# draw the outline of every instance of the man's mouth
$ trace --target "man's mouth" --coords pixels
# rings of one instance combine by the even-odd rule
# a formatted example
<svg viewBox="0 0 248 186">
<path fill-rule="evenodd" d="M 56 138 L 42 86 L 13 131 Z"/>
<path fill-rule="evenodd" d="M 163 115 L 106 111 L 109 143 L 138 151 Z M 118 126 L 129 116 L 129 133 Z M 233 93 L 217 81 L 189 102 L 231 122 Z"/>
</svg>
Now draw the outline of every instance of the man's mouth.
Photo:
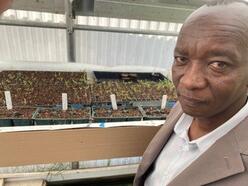
<svg viewBox="0 0 248 186">
<path fill-rule="evenodd" d="M 205 103 L 205 101 L 204 100 L 199 98 L 186 96 L 184 95 L 180 95 L 179 98 L 181 99 L 178 99 L 184 102 L 184 103 L 190 106 L 195 106 Z"/>
</svg>

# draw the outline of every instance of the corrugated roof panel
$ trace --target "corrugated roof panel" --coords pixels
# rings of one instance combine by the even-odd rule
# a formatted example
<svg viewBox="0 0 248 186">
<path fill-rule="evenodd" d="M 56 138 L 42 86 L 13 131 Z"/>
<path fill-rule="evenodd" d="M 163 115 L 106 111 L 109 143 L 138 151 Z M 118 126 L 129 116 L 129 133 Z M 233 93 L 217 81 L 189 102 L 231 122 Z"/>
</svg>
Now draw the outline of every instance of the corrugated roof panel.
<svg viewBox="0 0 248 186">
<path fill-rule="evenodd" d="M 130 23 L 129 28 L 136 29 L 140 29 L 140 27 L 139 24 L 140 26 L 139 22 L 141 21 L 135 20 L 130 20 Z"/>
<path fill-rule="evenodd" d="M 95 19 L 92 18 L 94 17 L 81 16 L 77 16 L 76 18 L 76 22 L 77 24 L 86 25 L 101 26 L 110 27 L 129 28 L 130 30 L 134 29 L 138 30 L 140 29 L 149 31 L 150 30 L 156 30 L 168 32 L 178 32 L 178 25 L 182 25 L 181 24 L 175 23 L 162 22 L 150 21 L 141 20 L 129 19 L 106 18 L 99 17 L 95 17 Z M 89 21 L 82 21 L 80 20 L 85 19 Z"/>
<path fill-rule="evenodd" d="M 0 47 L 1 50 L 0 55 L 0 59 L 3 60 L 26 61 L 44 61 L 63 62 L 67 61 L 66 42 L 66 31 L 61 29 L 38 28 L 32 27 L 5 26 L 1 25 L 0 28 L 0 34 L 1 38 Z"/>
<path fill-rule="evenodd" d="M 164 22 L 160 22 L 159 25 L 158 30 L 161 31 L 166 30 L 166 23 Z"/>
<path fill-rule="evenodd" d="M 181 29 L 183 24 L 178 24 L 177 31 L 179 33 Z"/>
<path fill-rule="evenodd" d="M 16 11 L 11 9 L 8 10 L 1 14 L 1 17 L 4 18 L 14 18 L 12 19 L 16 18 Z"/>
<path fill-rule="evenodd" d="M 61 14 L 56 14 L 44 12 L 28 11 L 18 10 L 14 10 L 10 9 L 6 11 L 1 15 L 1 19 L 21 20 L 30 21 L 44 22 L 55 23 L 65 23 L 65 15 Z"/>
<path fill-rule="evenodd" d="M 120 24 L 119 25 L 120 20 L 116 18 L 110 18 L 109 21 L 109 25 L 107 26 L 114 27 L 121 27 L 119 26 Z"/>
<path fill-rule="evenodd" d="M 159 24 L 159 22 L 151 21 L 150 22 L 150 30 L 158 30 Z"/>
<path fill-rule="evenodd" d="M 165 68 L 170 67 L 173 61 L 173 52 L 175 44 L 175 37 L 133 34 L 106 32 L 75 30 L 76 60 L 77 62 L 90 64 L 110 66 L 129 65 L 152 66 Z M 0 59 L 3 60 L 34 61 L 38 62 L 43 61 L 64 62 L 67 61 L 66 40 L 66 29 L 37 28 L 31 27 L 5 26 L 0 26 L 0 34 L 2 38 L 0 45 Z M 75 22 L 77 24 L 121 28 L 140 30 L 152 30 L 178 32 L 183 24 L 161 22 L 138 20 L 119 19 L 115 18 L 94 17 L 78 16 Z M 65 16 L 61 14 L 55 14 L 42 12 L 20 11 L 9 10 L 4 13 L 3 17 L 9 19 L 28 20 L 35 21 L 61 23 L 65 23 Z"/>
<path fill-rule="evenodd" d="M 81 16 L 77 18 L 77 24 L 86 25 L 88 24 L 88 19 L 86 17 L 82 16 Z"/>
<path fill-rule="evenodd" d="M 119 27 L 120 26 L 122 28 L 128 28 L 129 26 L 129 20 L 125 19 L 120 19 Z"/>
<path fill-rule="evenodd" d="M 144 30 L 148 29 L 148 21 L 143 20 L 141 21 L 140 22 L 140 29 L 144 29 Z"/>
<path fill-rule="evenodd" d="M 167 39 L 167 37 L 163 36 L 155 36 L 132 34 L 118 33 L 83 31 L 77 30 L 75 31 L 76 37 L 76 61 L 82 63 L 110 66 L 131 65 L 150 66 L 166 68 L 170 68 L 173 61 L 173 52 L 176 40 L 175 41 L 175 37 L 171 37 L 171 39 Z"/>
<path fill-rule="evenodd" d="M 99 23 L 98 21 L 99 25 L 100 26 L 108 26 L 109 20 L 109 18 L 103 17 L 99 17 Z"/>
<path fill-rule="evenodd" d="M 53 15 L 52 13 L 41 13 L 42 19 L 44 22 L 54 22 Z"/>
<path fill-rule="evenodd" d="M 88 19 L 87 23 L 88 25 L 97 26 L 99 21 L 98 22 L 99 19 L 95 17 L 89 16 Z"/>
<path fill-rule="evenodd" d="M 107 18 L 100 17 L 86 16 L 76 16 L 75 23 L 81 25 L 102 26 L 106 27 L 125 28 L 132 30 L 132 29 L 139 30 L 139 29 L 146 30 L 152 30 L 152 31 L 156 30 L 168 32 L 178 32 L 178 25 L 182 25 L 177 23 L 158 22 L 154 21 L 136 20 L 132 19 L 128 20 L 129 19 Z M 12 9 L 8 10 L 2 15 L 2 19 L 12 19 L 16 20 L 35 21 L 39 22 L 58 23 L 65 23 L 65 15 L 60 14 L 56 14 L 44 12 L 34 12 L 30 11 L 14 10 L 10 10 Z"/>
<path fill-rule="evenodd" d="M 28 16 L 28 12 L 27 11 L 23 11 L 19 10 L 21 11 L 16 12 L 16 18 L 19 19 L 28 19 L 29 17 Z"/>
<path fill-rule="evenodd" d="M 168 31 L 171 31 L 172 32 L 176 30 L 176 24 L 174 23 L 169 23 L 168 27 Z"/>
<path fill-rule="evenodd" d="M 39 12 L 30 11 L 28 12 L 29 16 L 28 14 L 29 18 L 29 20 L 34 21 L 40 21 L 41 19 L 41 13 Z"/>
</svg>

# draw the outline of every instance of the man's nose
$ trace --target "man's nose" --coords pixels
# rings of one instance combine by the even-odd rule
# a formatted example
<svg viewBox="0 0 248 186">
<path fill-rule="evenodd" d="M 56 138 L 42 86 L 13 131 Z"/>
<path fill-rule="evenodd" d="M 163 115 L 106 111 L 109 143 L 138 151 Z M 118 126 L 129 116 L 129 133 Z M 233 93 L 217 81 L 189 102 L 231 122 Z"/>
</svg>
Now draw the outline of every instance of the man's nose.
<svg viewBox="0 0 248 186">
<path fill-rule="evenodd" d="M 180 82 L 181 86 L 188 90 L 201 89 L 205 88 L 207 84 L 207 81 L 205 76 L 204 71 L 200 65 L 198 64 L 194 64 L 186 68 L 186 69 L 183 75 L 180 80 Z"/>
</svg>

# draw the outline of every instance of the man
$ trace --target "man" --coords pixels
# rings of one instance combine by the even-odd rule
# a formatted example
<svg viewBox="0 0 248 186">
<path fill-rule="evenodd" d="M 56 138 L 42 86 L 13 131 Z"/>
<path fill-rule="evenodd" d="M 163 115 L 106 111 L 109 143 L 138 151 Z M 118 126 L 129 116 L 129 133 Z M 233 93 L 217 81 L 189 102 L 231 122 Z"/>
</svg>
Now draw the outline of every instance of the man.
<svg viewBox="0 0 248 186">
<path fill-rule="evenodd" d="M 0 0 L 0 14 L 10 7 L 10 6 L 12 2 L 12 0 Z"/>
<path fill-rule="evenodd" d="M 202 185 L 215 186 L 248 186 L 248 107 L 247 98 L 248 76 L 248 5 L 246 1 L 233 1 L 217 0 L 210 2 L 194 12 L 185 22 L 179 34 L 174 53 L 175 59 L 172 69 L 172 74 L 173 82 L 176 88 L 179 102 L 169 115 L 164 125 L 151 142 L 145 152 L 134 181 L 134 186 L 198 186 Z"/>
</svg>

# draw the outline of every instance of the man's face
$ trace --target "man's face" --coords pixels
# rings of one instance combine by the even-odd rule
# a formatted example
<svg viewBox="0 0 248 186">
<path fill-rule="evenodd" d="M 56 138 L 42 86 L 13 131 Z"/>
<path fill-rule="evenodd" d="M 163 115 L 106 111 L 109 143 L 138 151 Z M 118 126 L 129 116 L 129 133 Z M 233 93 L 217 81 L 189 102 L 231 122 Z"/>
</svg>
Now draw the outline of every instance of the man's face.
<svg viewBox="0 0 248 186">
<path fill-rule="evenodd" d="M 0 14 L 4 11 L 8 9 L 10 6 L 13 0 L 0 0 Z"/>
<path fill-rule="evenodd" d="M 184 112 L 195 117 L 212 117 L 223 113 L 230 112 L 234 109 L 240 108 L 243 105 L 239 105 L 246 95 L 247 89 L 247 78 L 248 50 L 243 38 L 242 33 L 238 31 L 237 25 L 233 24 L 231 19 L 224 20 L 214 16 L 207 18 L 201 18 L 190 21 L 184 26 L 178 38 L 177 44 L 174 52 L 175 60 L 172 69 L 172 74 L 173 82 L 176 87 L 179 101 L 181 104 Z"/>
</svg>

